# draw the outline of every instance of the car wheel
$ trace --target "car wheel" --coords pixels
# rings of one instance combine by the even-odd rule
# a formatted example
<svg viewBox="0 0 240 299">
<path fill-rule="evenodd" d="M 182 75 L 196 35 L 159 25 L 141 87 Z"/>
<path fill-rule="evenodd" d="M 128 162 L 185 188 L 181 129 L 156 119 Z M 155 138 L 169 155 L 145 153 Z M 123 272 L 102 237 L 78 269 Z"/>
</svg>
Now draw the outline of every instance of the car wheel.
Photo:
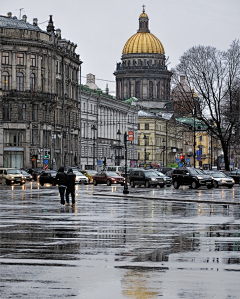
<svg viewBox="0 0 240 299">
<path fill-rule="evenodd" d="M 197 189 L 198 187 L 198 185 L 196 181 L 194 181 L 196 180 L 192 181 L 191 186 L 193 189 Z"/>
<path fill-rule="evenodd" d="M 208 190 L 209 189 L 212 189 L 213 187 L 213 185 L 207 185 Z"/>
<path fill-rule="evenodd" d="M 107 186 L 111 186 L 111 181 L 109 180 L 107 180 Z"/>
<path fill-rule="evenodd" d="M 11 182 L 8 180 L 6 180 L 6 184 L 9 185 L 11 185 Z"/>
<path fill-rule="evenodd" d="M 234 186 L 228 186 L 229 189 L 233 187 Z"/>
<path fill-rule="evenodd" d="M 149 181 L 146 181 L 145 183 L 145 187 L 148 188 L 150 188 L 150 184 Z"/>
<path fill-rule="evenodd" d="M 121 183 L 121 186 L 124 186 L 124 183 Z"/>
<path fill-rule="evenodd" d="M 95 180 L 93 180 L 93 185 L 96 186 L 97 186 L 97 181 Z"/>
<path fill-rule="evenodd" d="M 135 186 L 135 185 L 134 181 L 130 181 L 130 185 L 133 189 Z"/>
<path fill-rule="evenodd" d="M 164 188 L 164 185 L 162 184 L 161 183 L 160 188 Z"/>
<path fill-rule="evenodd" d="M 214 188 L 218 188 L 219 186 L 217 182 L 215 180 L 213 184 Z"/>
<path fill-rule="evenodd" d="M 39 184 L 42 186 L 44 186 L 44 183 L 42 182 Z"/>
<path fill-rule="evenodd" d="M 177 189 L 179 188 L 179 183 L 175 180 L 173 183 L 174 188 Z"/>
</svg>

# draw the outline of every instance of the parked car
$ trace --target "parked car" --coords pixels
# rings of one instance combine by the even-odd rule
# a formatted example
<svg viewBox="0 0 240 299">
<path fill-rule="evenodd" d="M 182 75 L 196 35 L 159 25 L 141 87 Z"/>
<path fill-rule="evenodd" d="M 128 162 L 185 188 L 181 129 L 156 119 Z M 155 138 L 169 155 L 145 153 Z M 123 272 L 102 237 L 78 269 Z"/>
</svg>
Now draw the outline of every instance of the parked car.
<svg viewBox="0 0 240 299">
<path fill-rule="evenodd" d="M 98 173 L 97 172 L 96 170 L 78 170 L 85 175 L 89 180 L 89 183 L 92 184 L 93 183 L 93 179 L 92 176 Z"/>
<path fill-rule="evenodd" d="M 161 177 L 153 170 L 135 170 L 130 173 L 129 178 L 130 185 L 133 189 L 136 185 L 142 186 L 140 185 L 143 185 L 148 188 L 151 186 L 155 186 L 155 187 L 159 185 L 160 187 L 164 187 L 165 184 L 164 181 L 163 177 Z"/>
<path fill-rule="evenodd" d="M 233 178 L 228 176 L 221 172 L 205 171 L 207 175 L 208 174 L 211 175 L 213 179 L 213 184 L 214 188 L 218 188 L 220 186 L 227 186 L 228 188 L 232 188 L 235 182 Z"/>
<path fill-rule="evenodd" d="M 16 183 L 22 185 L 26 182 L 25 178 L 24 177 L 18 169 L 12 168 L 0 168 L 0 181 L 3 185 L 5 183 L 8 185 L 14 184 Z"/>
<path fill-rule="evenodd" d="M 125 174 L 125 170 L 123 171 L 121 175 L 126 179 L 127 179 L 128 184 L 129 182 L 129 176 L 132 171 L 146 170 L 144 168 L 140 167 L 137 168 L 127 168 L 127 174 Z"/>
<path fill-rule="evenodd" d="M 173 171 L 177 168 L 173 168 L 175 169 L 172 169 L 166 172 L 165 175 L 171 178 L 171 183 L 172 181 L 172 175 Z"/>
<path fill-rule="evenodd" d="M 169 171 L 173 170 L 176 168 L 166 167 L 160 167 L 156 170 L 163 173 L 164 174 Z"/>
<path fill-rule="evenodd" d="M 168 187 L 170 187 L 172 182 L 171 178 L 167 176 L 161 172 L 154 170 L 158 175 L 158 176 L 162 177 L 164 181 L 164 185 Z M 160 187 L 165 187 L 161 185 L 160 185 Z"/>
<path fill-rule="evenodd" d="M 89 183 L 89 179 L 81 172 L 75 169 L 73 169 L 73 172 L 76 176 L 76 183 L 79 184 L 83 184 L 87 185 Z"/>
<path fill-rule="evenodd" d="M 95 187 L 98 184 L 106 184 L 109 186 L 111 186 L 113 184 L 121 184 L 121 186 L 123 186 L 125 182 L 125 178 L 121 176 L 119 176 L 116 172 L 110 171 L 102 171 L 104 172 L 99 172 L 95 175 L 91 178 L 93 178 L 93 183 Z"/>
<path fill-rule="evenodd" d="M 20 170 L 22 169 L 19 170 L 22 175 L 24 176 L 26 182 L 27 181 L 32 181 L 33 178 L 31 174 L 28 173 L 24 170 Z"/>
<path fill-rule="evenodd" d="M 240 184 L 240 169 L 236 169 L 238 170 L 234 170 L 228 173 L 228 176 L 233 178 L 235 182 L 236 183 Z"/>
<path fill-rule="evenodd" d="M 42 168 L 31 168 L 27 170 L 28 173 L 32 175 L 34 181 L 37 181 L 38 180 L 40 175 L 43 170 Z"/>
<path fill-rule="evenodd" d="M 175 189 L 177 189 L 182 185 L 186 185 L 190 187 L 191 188 L 196 189 L 201 186 L 205 186 L 209 189 L 213 188 L 213 180 L 211 176 L 204 173 L 202 170 L 194 168 L 182 168 L 180 169 L 176 169 L 173 171 L 172 178 L 173 185 Z"/>
<path fill-rule="evenodd" d="M 47 171 L 42 171 L 42 172 L 39 177 L 39 182 L 42 187 L 45 183 L 52 184 L 54 187 L 56 184 L 56 176 L 57 172 L 52 170 L 45 170 Z"/>
</svg>

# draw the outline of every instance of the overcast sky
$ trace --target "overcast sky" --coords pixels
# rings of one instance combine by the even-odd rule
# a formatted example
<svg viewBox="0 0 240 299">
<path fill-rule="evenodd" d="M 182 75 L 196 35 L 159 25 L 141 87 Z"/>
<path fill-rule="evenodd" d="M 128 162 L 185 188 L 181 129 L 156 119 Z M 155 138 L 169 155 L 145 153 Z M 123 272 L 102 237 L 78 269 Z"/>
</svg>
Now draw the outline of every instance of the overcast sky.
<svg viewBox="0 0 240 299">
<path fill-rule="evenodd" d="M 82 83 L 86 82 L 85 76 L 89 73 L 94 73 L 97 79 L 115 81 L 114 73 L 116 62 L 120 61 L 123 47 L 127 41 L 138 29 L 138 18 L 142 11 L 142 5 L 145 4 L 150 23 L 150 30 L 163 44 L 166 55 L 171 63 L 168 68 L 174 67 L 178 62 L 179 58 L 186 50 L 195 45 L 210 45 L 222 50 L 227 49 L 233 40 L 240 38 L 240 0 L 123 0 L 119 1 L 109 0 L 70 0 L 66 1 L 60 0 L 43 0 L 39 1 L 25 0 L 1 0 L 0 15 L 6 15 L 8 11 L 19 17 L 19 8 L 24 8 L 22 13 L 27 15 L 29 24 L 36 17 L 40 23 L 48 20 L 50 14 L 53 15 L 55 29 L 60 28 L 62 32 L 62 37 L 70 40 L 78 45 L 77 52 L 83 61 L 82 70 Z M 105 89 L 107 81 L 96 80 L 96 84 L 101 88 Z M 115 83 L 108 82 L 111 93 L 115 91 Z M 47 23 L 42 23 L 40 27 L 45 30 Z"/>
</svg>

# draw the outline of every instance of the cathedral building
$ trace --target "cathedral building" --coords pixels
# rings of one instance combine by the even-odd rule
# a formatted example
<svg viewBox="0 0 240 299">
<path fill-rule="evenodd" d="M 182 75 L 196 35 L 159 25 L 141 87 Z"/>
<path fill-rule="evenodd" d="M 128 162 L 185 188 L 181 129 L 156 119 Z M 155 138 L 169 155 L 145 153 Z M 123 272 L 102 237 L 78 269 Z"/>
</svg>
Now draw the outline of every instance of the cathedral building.
<svg viewBox="0 0 240 299">
<path fill-rule="evenodd" d="M 158 38 L 149 31 L 149 19 L 143 7 L 143 11 L 139 18 L 139 28 L 137 32 L 129 38 L 124 47 L 122 53 L 121 62 L 117 63 L 116 71 L 113 73 L 116 77 L 116 97 L 120 100 L 124 100 L 135 96 L 138 100 L 138 104 L 146 107 L 151 111 L 158 112 L 166 109 L 170 101 L 170 82 L 172 74 L 167 68 L 164 47 Z"/>
</svg>

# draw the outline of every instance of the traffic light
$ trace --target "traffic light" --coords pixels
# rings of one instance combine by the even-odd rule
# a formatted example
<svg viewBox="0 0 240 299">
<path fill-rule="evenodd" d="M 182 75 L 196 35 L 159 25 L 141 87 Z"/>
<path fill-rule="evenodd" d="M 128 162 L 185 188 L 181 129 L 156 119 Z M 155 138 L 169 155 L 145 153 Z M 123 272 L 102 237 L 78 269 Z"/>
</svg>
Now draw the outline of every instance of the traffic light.
<svg viewBox="0 0 240 299">
<path fill-rule="evenodd" d="M 181 163 L 185 163 L 185 156 L 183 155 L 181 155 L 180 158 Z"/>
<path fill-rule="evenodd" d="M 46 159 L 50 159 L 50 152 L 46 151 L 45 150 L 44 157 Z"/>
</svg>

